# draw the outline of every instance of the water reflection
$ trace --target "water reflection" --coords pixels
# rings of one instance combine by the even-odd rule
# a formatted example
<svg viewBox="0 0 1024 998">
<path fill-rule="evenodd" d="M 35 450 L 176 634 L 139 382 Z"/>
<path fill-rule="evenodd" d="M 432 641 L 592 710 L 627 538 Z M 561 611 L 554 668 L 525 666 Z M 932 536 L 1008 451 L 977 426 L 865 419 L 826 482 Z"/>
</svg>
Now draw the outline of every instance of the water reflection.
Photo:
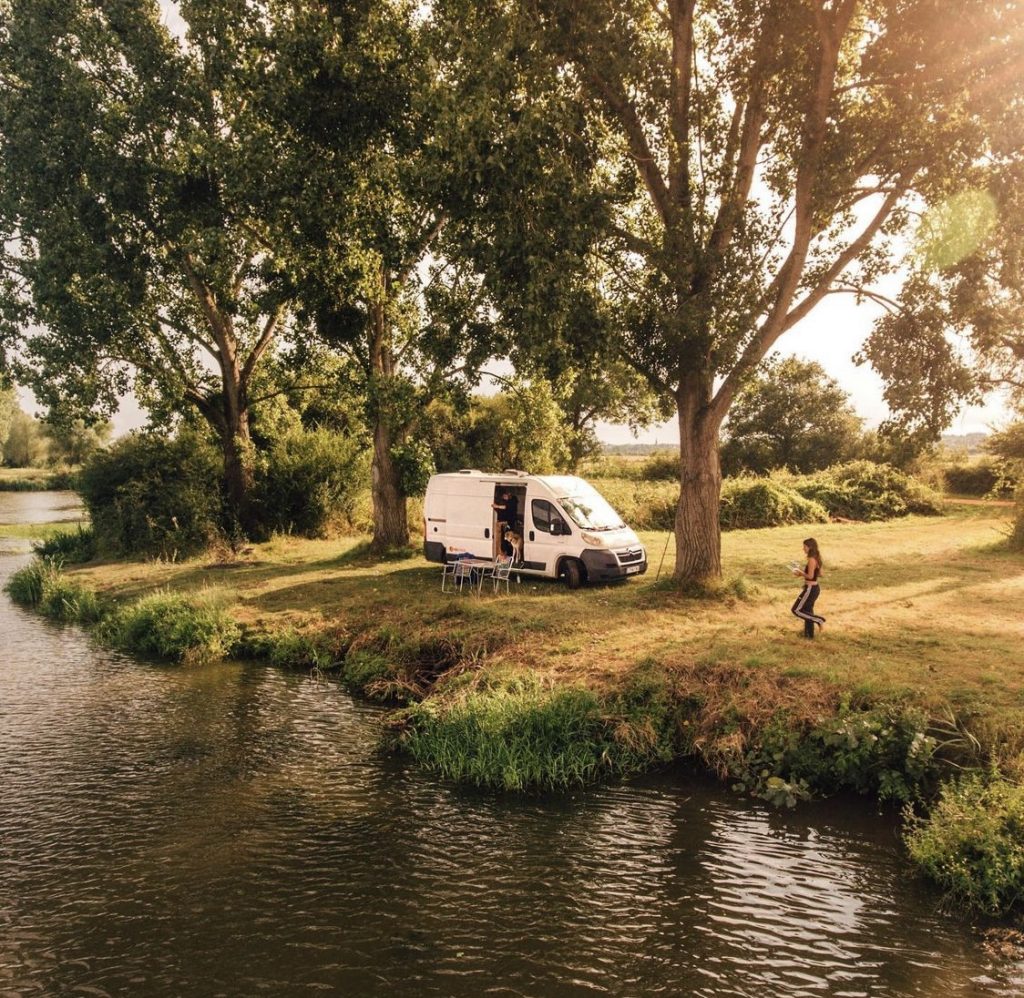
<svg viewBox="0 0 1024 998">
<path fill-rule="evenodd" d="M 3 660 L 0 678 L 0 988 L 3 994 L 290 995 L 320 990 L 359 995 L 512 995 L 877 996 L 1015 994 L 1019 986 L 987 967 L 968 929 L 935 913 L 936 895 L 906 878 L 890 829 L 858 803 L 775 814 L 679 773 L 555 799 L 493 797 L 443 786 L 375 753 L 377 711 L 354 703 L 334 684 L 239 663 L 194 670 L 141 664 L 94 648 L 79 631 L 50 626 L 0 601 Z M 0 575 L 21 559 L 0 556 Z"/>
</svg>

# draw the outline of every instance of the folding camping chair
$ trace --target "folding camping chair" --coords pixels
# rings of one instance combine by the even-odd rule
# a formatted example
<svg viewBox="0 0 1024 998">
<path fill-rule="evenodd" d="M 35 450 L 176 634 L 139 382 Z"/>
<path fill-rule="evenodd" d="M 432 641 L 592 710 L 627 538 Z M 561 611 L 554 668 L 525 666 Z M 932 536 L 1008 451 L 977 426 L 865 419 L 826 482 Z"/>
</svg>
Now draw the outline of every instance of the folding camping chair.
<svg viewBox="0 0 1024 998">
<path fill-rule="evenodd" d="M 443 565 L 441 588 L 442 592 L 462 591 L 466 581 L 473 585 L 473 568 L 467 564 L 468 554 L 461 554 L 454 557 Z M 449 579 L 451 584 L 449 589 L 448 585 Z"/>
<path fill-rule="evenodd" d="M 510 556 L 506 559 L 498 560 L 490 574 L 493 586 L 493 592 L 498 593 L 501 583 L 505 584 L 506 594 L 510 594 L 510 578 L 514 556 Z"/>
</svg>

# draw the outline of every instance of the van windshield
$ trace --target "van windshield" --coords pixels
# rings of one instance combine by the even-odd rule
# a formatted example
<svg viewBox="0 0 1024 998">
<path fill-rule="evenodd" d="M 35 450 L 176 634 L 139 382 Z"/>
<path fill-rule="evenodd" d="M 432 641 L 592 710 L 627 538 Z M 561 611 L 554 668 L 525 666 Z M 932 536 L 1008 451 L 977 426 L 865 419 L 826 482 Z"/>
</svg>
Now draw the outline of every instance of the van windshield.
<svg viewBox="0 0 1024 998">
<path fill-rule="evenodd" d="M 560 504 L 573 521 L 582 529 L 599 531 L 620 529 L 625 526 L 619 514 L 598 493 L 594 492 L 589 494 L 564 497 L 559 499 Z"/>
</svg>

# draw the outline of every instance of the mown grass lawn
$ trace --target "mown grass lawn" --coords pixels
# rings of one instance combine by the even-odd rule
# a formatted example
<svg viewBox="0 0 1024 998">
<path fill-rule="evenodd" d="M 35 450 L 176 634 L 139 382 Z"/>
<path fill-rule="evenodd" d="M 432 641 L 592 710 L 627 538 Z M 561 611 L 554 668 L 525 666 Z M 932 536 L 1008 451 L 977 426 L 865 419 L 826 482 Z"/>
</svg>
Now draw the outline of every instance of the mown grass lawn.
<svg viewBox="0 0 1024 998">
<path fill-rule="evenodd" d="M 1024 708 L 1024 618 L 1024 557 L 1000 549 L 1008 510 L 986 505 L 955 505 L 945 517 L 908 519 L 876 524 L 831 524 L 814 529 L 827 564 L 818 609 L 829 619 L 824 633 L 814 644 L 803 641 L 789 607 L 797 591 L 787 563 L 799 558 L 806 526 L 726 533 L 722 539 L 727 576 L 742 578 L 754 591 L 748 598 L 691 599 L 678 594 L 665 582 L 674 567 L 670 543 L 660 585 L 654 578 L 668 535 L 644 533 L 652 568 L 645 577 L 622 584 L 569 591 L 554 583 L 526 579 L 510 596 L 440 594 L 440 570 L 415 553 L 383 561 L 372 558 L 361 539 L 310 541 L 281 537 L 254 547 L 237 560 L 93 565 L 79 570 L 89 584 L 114 597 L 134 597 L 157 588 L 218 590 L 241 623 L 254 630 L 336 628 L 356 633 L 380 628 L 406 639 L 442 635 L 491 661 L 528 667 L 553 676 L 600 686 L 649 657 L 675 670 L 716 663 L 795 678 L 820 679 L 855 690 L 912 695 L 927 705 L 969 707 L 976 702 L 1001 710 Z"/>
</svg>

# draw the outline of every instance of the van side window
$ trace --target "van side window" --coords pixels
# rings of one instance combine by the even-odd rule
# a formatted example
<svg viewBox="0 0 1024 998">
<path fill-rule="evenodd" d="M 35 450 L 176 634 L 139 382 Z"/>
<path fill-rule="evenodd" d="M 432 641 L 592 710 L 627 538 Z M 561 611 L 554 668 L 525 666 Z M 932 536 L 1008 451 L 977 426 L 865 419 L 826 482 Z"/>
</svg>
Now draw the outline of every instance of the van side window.
<svg viewBox="0 0 1024 998">
<path fill-rule="evenodd" d="M 564 535 L 568 535 L 570 531 L 565 521 L 554 506 L 546 500 L 534 499 L 532 503 L 532 516 L 535 529 L 543 533 L 552 533 L 551 525 L 555 523 L 559 525 L 555 530 Z"/>
</svg>

